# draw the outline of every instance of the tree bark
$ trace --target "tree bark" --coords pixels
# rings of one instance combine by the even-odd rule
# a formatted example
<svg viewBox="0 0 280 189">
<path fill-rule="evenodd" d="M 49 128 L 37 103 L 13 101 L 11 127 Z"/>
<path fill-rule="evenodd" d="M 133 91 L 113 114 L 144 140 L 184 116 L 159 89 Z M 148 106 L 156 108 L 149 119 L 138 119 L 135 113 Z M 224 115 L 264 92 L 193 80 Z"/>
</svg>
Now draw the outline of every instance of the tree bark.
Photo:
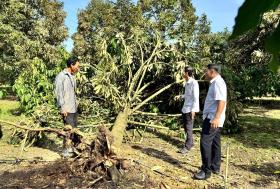
<svg viewBox="0 0 280 189">
<path fill-rule="evenodd" d="M 119 113 L 115 121 L 111 132 L 114 139 L 113 146 L 118 149 L 121 146 L 123 138 L 128 121 L 128 117 L 130 113 L 130 108 L 126 107 L 123 111 L 119 112 Z"/>
</svg>

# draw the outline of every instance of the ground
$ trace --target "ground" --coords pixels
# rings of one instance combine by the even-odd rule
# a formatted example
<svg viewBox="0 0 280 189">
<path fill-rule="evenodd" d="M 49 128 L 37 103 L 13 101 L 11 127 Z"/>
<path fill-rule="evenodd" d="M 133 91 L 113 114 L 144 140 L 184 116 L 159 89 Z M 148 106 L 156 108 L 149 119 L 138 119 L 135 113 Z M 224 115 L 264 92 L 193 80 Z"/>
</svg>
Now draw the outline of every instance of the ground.
<svg viewBox="0 0 280 189">
<path fill-rule="evenodd" d="M 206 181 L 197 181 L 192 178 L 193 174 L 198 170 L 201 163 L 199 148 L 199 132 L 195 132 L 195 146 L 193 150 L 186 155 L 182 155 L 177 152 L 182 145 L 183 141 L 177 132 L 162 130 L 156 131 L 150 130 L 146 132 L 141 143 L 137 143 L 137 137 L 134 143 L 124 143 L 122 147 L 123 152 L 122 157 L 133 160 L 131 168 L 123 172 L 124 174 L 122 181 L 118 186 L 104 182 L 94 185 L 94 188 L 170 188 L 174 189 L 187 188 L 223 188 L 227 185 L 227 188 L 267 188 L 272 189 L 280 188 L 280 107 L 278 102 L 273 103 L 269 103 L 254 105 L 248 105 L 245 109 L 240 118 L 243 133 L 229 136 L 225 135 L 222 138 L 222 168 L 221 175 L 213 175 L 212 178 Z M 44 148 L 34 147 L 27 148 L 22 151 L 20 146 L 14 146 L 7 143 L 11 132 L 7 127 L 3 127 L 4 136 L 0 142 L 0 188 L 86 188 L 87 184 L 78 176 L 70 173 L 68 163 L 61 159 L 57 151 Z M 1 110 L 0 119 L 8 120 L 16 122 L 26 118 L 22 116 L 12 116 L 9 110 L 16 107 L 17 103 L 13 101 L 0 101 L 0 106 Z M 20 164 L 1 163 L 1 160 L 13 160 L 16 158 L 20 158 L 33 161 L 18 163 Z M 225 180 L 226 160 L 226 156 L 227 146 L 229 150 L 228 177 L 227 181 Z M 58 141 L 58 147 L 62 141 Z"/>
</svg>

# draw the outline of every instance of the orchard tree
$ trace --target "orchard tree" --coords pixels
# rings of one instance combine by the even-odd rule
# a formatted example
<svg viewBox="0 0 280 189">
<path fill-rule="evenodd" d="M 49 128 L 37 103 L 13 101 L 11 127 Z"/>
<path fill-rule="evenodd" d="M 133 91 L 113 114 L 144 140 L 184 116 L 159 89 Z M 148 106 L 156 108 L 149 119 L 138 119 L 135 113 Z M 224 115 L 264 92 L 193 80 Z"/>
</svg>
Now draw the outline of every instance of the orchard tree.
<svg viewBox="0 0 280 189">
<path fill-rule="evenodd" d="M 114 137 L 114 143 L 115 147 L 120 147 L 126 126 L 129 121 L 129 117 L 134 113 L 138 111 L 160 94 L 168 89 L 177 82 L 175 79 L 170 79 L 168 84 L 156 86 L 153 85 L 155 80 L 161 76 L 164 70 L 172 68 L 173 64 L 177 64 L 175 57 L 176 57 L 177 51 L 173 45 L 167 44 L 160 38 L 158 32 L 153 30 L 153 38 L 147 37 L 147 34 L 138 28 L 134 28 L 131 36 L 126 36 L 129 38 L 124 38 L 124 33 L 116 33 L 115 37 L 110 38 L 102 35 L 102 34 L 97 38 L 96 47 L 99 51 L 97 58 L 99 63 L 95 67 L 95 75 L 92 80 L 95 93 L 104 97 L 118 114 L 112 129 L 112 134 Z"/>
<path fill-rule="evenodd" d="M 77 33 L 73 36 L 74 42 L 74 53 L 82 57 L 87 64 L 83 69 L 85 76 L 82 83 L 91 82 L 94 87 L 94 93 L 105 98 L 106 101 L 111 103 L 110 107 L 118 114 L 113 127 L 112 132 L 116 141 L 116 146 L 120 146 L 123 136 L 124 131 L 130 116 L 135 112 L 142 109 L 160 94 L 171 87 L 176 81 L 180 81 L 181 77 L 181 70 L 185 65 L 188 54 L 188 42 L 192 40 L 195 34 L 195 25 L 197 18 L 194 13 L 194 9 L 190 1 L 157 1 L 151 0 L 139 1 L 135 4 L 128 0 L 120 0 L 113 3 L 109 1 L 97 0 L 92 0 L 86 9 L 80 11 L 78 15 L 79 23 Z"/>
<path fill-rule="evenodd" d="M 251 98 L 256 97 L 254 96 L 261 97 L 267 95 L 279 95 L 280 83 L 280 77 L 279 73 L 275 72 L 278 68 L 278 63 L 277 58 L 280 52 L 277 53 L 277 49 L 279 37 L 275 40 L 271 41 L 279 27 L 280 17 L 279 9 L 276 10 L 259 14 L 259 18 L 253 22 L 257 24 L 248 31 L 244 30 L 246 27 L 248 30 L 249 25 L 253 25 L 247 23 L 241 27 L 240 24 L 242 14 L 237 17 L 237 24 L 233 33 L 232 38 L 227 56 L 227 60 L 228 64 L 235 75 L 233 78 L 233 83 L 240 99 Z M 251 1 L 246 1 L 239 11 L 241 13 L 248 9 L 249 5 L 253 5 Z M 276 52 L 272 52 L 267 48 L 275 48 Z M 252 16 L 250 19 L 254 19 Z"/>
<path fill-rule="evenodd" d="M 63 3 L 57 0 L 0 0 L 0 65 L 1 63 L 0 70 L 1 77 L 0 82 L 13 85 L 16 79 L 23 70 L 32 65 L 32 62 L 39 60 L 43 62 L 48 69 L 52 68 L 60 59 L 59 47 L 66 38 L 67 36 L 67 29 L 64 24 L 64 21 L 66 14 L 63 10 Z"/>
<path fill-rule="evenodd" d="M 265 50 L 270 53 L 270 57 L 269 66 L 272 71 L 280 73 L 280 27 L 279 23 L 280 13 L 280 0 L 273 0 L 261 1 L 256 5 L 254 0 L 245 0 L 241 7 L 239 8 L 238 13 L 235 20 L 235 24 L 232 35 L 231 34 L 231 39 L 236 39 L 244 34 L 256 31 L 260 28 L 263 24 L 267 26 L 261 33 L 266 33 L 266 37 L 261 40 L 265 45 Z M 249 11 L 252 14 L 248 14 Z"/>
</svg>

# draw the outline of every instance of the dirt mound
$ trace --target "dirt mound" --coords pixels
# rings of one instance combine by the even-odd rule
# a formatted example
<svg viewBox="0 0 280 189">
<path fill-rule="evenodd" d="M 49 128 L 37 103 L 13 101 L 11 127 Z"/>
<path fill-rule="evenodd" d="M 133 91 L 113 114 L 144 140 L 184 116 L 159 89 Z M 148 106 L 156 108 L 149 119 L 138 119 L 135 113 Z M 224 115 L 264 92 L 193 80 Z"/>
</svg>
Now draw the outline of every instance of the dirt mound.
<svg viewBox="0 0 280 189">
<path fill-rule="evenodd" d="M 9 172 L 7 171 L 0 175 L 0 189 L 24 189 L 28 188 L 37 189 L 49 189 L 53 188 L 57 189 L 74 188 L 82 188 L 80 189 L 89 188 L 116 188 L 118 185 L 118 188 L 139 188 L 139 186 L 145 186 L 145 188 L 154 188 L 156 185 L 150 180 L 141 178 L 141 171 L 138 165 L 131 166 L 128 170 L 121 170 L 122 174 L 121 178 L 118 184 L 112 182 L 110 176 L 103 176 L 100 180 L 93 184 L 94 181 L 91 176 L 86 176 L 82 174 L 78 171 L 73 170 L 73 161 L 62 160 L 51 163 L 30 164 L 26 166 L 20 170 L 13 172 Z"/>
</svg>

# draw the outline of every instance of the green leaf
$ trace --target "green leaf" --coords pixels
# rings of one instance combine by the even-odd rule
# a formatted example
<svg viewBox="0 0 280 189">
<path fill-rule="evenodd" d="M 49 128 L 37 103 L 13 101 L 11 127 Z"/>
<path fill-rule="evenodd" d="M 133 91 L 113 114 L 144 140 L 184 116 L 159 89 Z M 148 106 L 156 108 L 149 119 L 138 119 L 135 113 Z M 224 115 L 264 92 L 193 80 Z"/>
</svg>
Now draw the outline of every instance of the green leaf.
<svg viewBox="0 0 280 189">
<path fill-rule="evenodd" d="M 254 29 L 259 25 L 263 14 L 265 12 L 276 9 L 279 5 L 280 4 L 280 0 L 258 0 L 260 1 L 252 0 L 246 0 L 240 8 L 239 8 L 237 17 L 235 19 L 235 27 L 234 25 L 232 36 L 231 34 L 230 39 L 233 39 L 243 34 L 249 30 Z"/>
<path fill-rule="evenodd" d="M 266 50 L 272 54 L 272 58 L 269 64 L 270 69 L 275 72 L 279 71 L 280 63 L 280 29 L 279 24 L 278 26 L 274 32 L 267 38 L 265 42 L 265 46 Z"/>
<path fill-rule="evenodd" d="M 2 91 L 0 91 L 0 98 L 1 100 L 4 96 L 4 92 Z"/>
<path fill-rule="evenodd" d="M 273 54 L 272 57 L 271 61 L 269 63 L 269 68 L 275 73 L 280 72 L 280 66 L 279 57 L 280 59 L 279 55 L 275 54 Z"/>
<path fill-rule="evenodd" d="M 280 45 L 280 27 L 278 24 L 278 26 L 275 30 L 266 40 L 265 46 L 266 50 L 268 50 L 270 53 L 275 54 L 279 53 Z"/>
</svg>

